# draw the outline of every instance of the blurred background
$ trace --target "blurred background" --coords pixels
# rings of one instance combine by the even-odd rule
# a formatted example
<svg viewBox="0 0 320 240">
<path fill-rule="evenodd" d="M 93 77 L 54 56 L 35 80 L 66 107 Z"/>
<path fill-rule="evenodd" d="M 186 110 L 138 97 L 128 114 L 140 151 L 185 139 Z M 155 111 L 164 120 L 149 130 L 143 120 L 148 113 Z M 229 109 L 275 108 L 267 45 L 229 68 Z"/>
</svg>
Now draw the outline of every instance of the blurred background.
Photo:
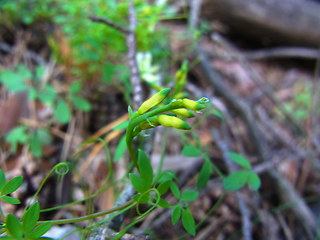
<svg viewBox="0 0 320 240">
<path fill-rule="evenodd" d="M 140 97 L 140 103 L 161 88 L 175 86 L 176 73 L 187 60 L 187 77 L 181 93 L 191 99 L 208 98 L 212 104 L 194 120 L 187 121 L 194 127 L 192 132 L 181 132 L 170 129 L 156 128 L 141 137 L 153 165 L 157 167 L 162 155 L 166 154 L 163 169 L 174 171 L 179 179 L 178 185 L 183 189 L 193 188 L 204 163 L 209 162 L 214 166 L 207 184 L 199 190 L 199 198 L 189 205 L 196 222 L 200 223 L 195 237 L 186 236 L 181 223 L 172 224 L 169 210 L 160 208 L 152 212 L 129 231 L 131 239 L 210 239 L 266 239 L 270 240 L 319 239 L 319 214 L 320 204 L 319 172 L 320 137 L 319 118 L 320 2 L 315 0 L 189 0 L 149 0 L 135 0 L 134 5 L 137 23 L 135 28 L 136 44 L 135 58 L 140 72 L 139 83 L 132 82 L 127 53 L 128 49 L 127 36 L 118 26 L 128 29 L 130 23 L 128 9 L 131 1 L 101 0 L 0 0 L 0 166 L 8 179 L 23 175 L 24 185 L 11 195 L 21 200 L 20 206 L 1 202 L 2 211 L 20 216 L 26 204 L 39 188 L 46 175 L 57 163 L 68 162 L 70 168 L 66 176 L 51 175 L 37 198 L 42 209 L 80 200 L 97 192 L 95 197 L 64 208 L 42 213 L 42 220 L 72 218 L 112 208 L 125 188 L 130 164 L 124 140 L 125 128 L 121 124 L 129 119 L 127 112 L 129 104 L 135 111 Z M 237 192 L 225 192 L 219 172 L 226 175 L 239 169 L 227 156 L 227 152 L 236 152 L 246 157 L 261 180 L 261 187 L 257 192 L 246 186 Z M 59 239 L 68 232 L 90 226 L 90 221 L 54 227 L 52 237 Z M 133 209 L 120 223 L 127 224 L 136 217 Z M 187 146 L 197 146 L 203 153 L 182 151 Z M 95 16 L 108 19 L 114 26 L 94 21 Z M 80 233 L 72 234 L 68 239 L 81 239 Z M 169 193 L 165 199 L 171 203 L 176 199 Z"/>
</svg>

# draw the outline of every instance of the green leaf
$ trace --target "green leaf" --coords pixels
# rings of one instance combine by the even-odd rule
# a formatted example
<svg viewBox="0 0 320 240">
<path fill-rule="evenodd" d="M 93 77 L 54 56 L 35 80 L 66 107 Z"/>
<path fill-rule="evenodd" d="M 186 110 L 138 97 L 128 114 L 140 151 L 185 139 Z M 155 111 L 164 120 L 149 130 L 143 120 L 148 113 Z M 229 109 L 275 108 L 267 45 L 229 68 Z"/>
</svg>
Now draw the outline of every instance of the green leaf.
<svg viewBox="0 0 320 240">
<path fill-rule="evenodd" d="M 131 119 L 133 115 L 133 111 L 130 105 L 128 105 L 128 111 L 130 119 Z"/>
<path fill-rule="evenodd" d="M 170 187 L 171 191 L 176 198 L 180 199 L 180 191 L 177 185 L 173 182 L 172 182 Z"/>
<path fill-rule="evenodd" d="M 70 86 L 68 91 L 69 91 L 70 94 L 76 94 L 80 92 L 82 88 L 82 84 L 81 83 L 77 81 L 78 82 L 73 82 Z"/>
<path fill-rule="evenodd" d="M 182 201 L 191 202 L 197 199 L 199 195 L 198 191 L 194 190 L 184 190 L 186 191 L 182 192 L 180 199 Z"/>
<path fill-rule="evenodd" d="M 11 150 L 14 154 L 16 152 L 17 148 L 17 144 L 20 143 L 24 144 L 25 143 L 28 141 L 28 136 L 25 131 L 26 131 L 27 127 L 25 126 L 19 126 L 14 128 L 9 132 L 9 133 L 6 138 L 6 141 L 10 143 L 11 145 Z"/>
<path fill-rule="evenodd" d="M 168 180 L 168 181 L 163 182 L 160 184 L 159 185 L 157 188 L 158 192 L 159 192 L 160 196 L 166 193 L 170 187 L 170 186 L 172 182 L 172 180 Z"/>
<path fill-rule="evenodd" d="M 114 156 L 114 161 L 117 162 L 124 154 L 127 148 L 126 141 L 126 135 L 124 135 L 120 140 L 116 148 Z"/>
<path fill-rule="evenodd" d="M 172 181 L 174 179 L 178 180 L 175 174 L 175 172 L 171 171 L 163 171 L 161 174 L 158 182 L 162 183 L 163 182 L 168 181 Z"/>
<path fill-rule="evenodd" d="M 33 134 L 32 135 L 32 136 L 30 140 L 30 150 L 32 154 L 36 157 L 41 157 L 43 152 L 42 149 L 42 143 L 39 138 L 37 134 L 35 133 Z"/>
<path fill-rule="evenodd" d="M 186 145 L 183 147 L 182 154 L 183 155 L 189 157 L 195 157 L 203 155 L 202 154 L 202 150 L 197 147 L 193 145 Z"/>
<path fill-rule="evenodd" d="M 63 123 L 68 123 L 71 117 L 71 112 L 69 107 L 65 100 L 61 99 L 58 103 L 55 110 L 54 115 L 54 117 L 58 122 Z"/>
<path fill-rule="evenodd" d="M 223 181 L 223 185 L 226 190 L 233 191 L 237 190 L 241 188 L 247 183 L 249 176 L 251 172 L 246 170 L 240 170 L 242 171 L 237 171 L 232 173 L 226 177 L 225 177 Z"/>
<path fill-rule="evenodd" d="M 35 79 L 37 80 L 41 80 L 41 79 L 43 76 L 45 71 L 45 67 L 42 65 L 40 65 L 36 67 L 36 71 L 34 72 L 36 72 Z"/>
<path fill-rule="evenodd" d="M 28 95 L 29 99 L 33 101 L 38 97 L 38 93 L 37 93 L 36 89 L 32 88 L 29 88 Z"/>
<path fill-rule="evenodd" d="M 112 79 L 112 75 L 113 75 L 115 70 L 115 66 L 111 64 L 108 62 L 103 66 L 102 71 L 103 80 L 108 84 L 111 83 Z"/>
<path fill-rule="evenodd" d="M 1 199 L 6 202 L 12 204 L 20 204 L 21 202 L 16 198 L 8 196 L 1 196 Z"/>
<path fill-rule="evenodd" d="M 160 198 L 158 206 L 164 208 L 170 208 L 170 206 L 168 202 L 164 199 Z"/>
<path fill-rule="evenodd" d="M 28 235 L 34 239 L 38 239 L 47 232 L 48 232 L 52 225 L 52 223 L 50 222 L 47 222 L 43 223 L 39 225 L 34 229 L 32 230 L 31 234 Z"/>
<path fill-rule="evenodd" d="M 225 116 L 218 110 L 217 109 L 213 109 L 210 113 L 211 114 L 218 117 L 223 120 L 225 120 Z"/>
<path fill-rule="evenodd" d="M 4 186 L 5 182 L 6 181 L 4 171 L 3 173 L 2 169 L 0 169 L 0 189 Z"/>
<path fill-rule="evenodd" d="M 114 127 L 113 126 L 113 130 L 123 130 L 127 128 L 128 126 L 129 121 L 127 120 L 125 121 L 124 121 Z"/>
<path fill-rule="evenodd" d="M 176 224 L 178 222 L 181 216 L 182 207 L 179 205 L 177 206 L 173 209 L 171 216 L 172 222 L 174 224 Z"/>
<path fill-rule="evenodd" d="M 21 176 L 17 176 L 19 177 L 16 177 L 8 181 L 1 189 L 1 194 L 4 195 L 10 194 L 18 189 L 21 185 L 23 181 L 23 177 Z"/>
<path fill-rule="evenodd" d="M 76 96 L 72 96 L 71 99 L 72 102 L 75 108 L 82 111 L 87 112 L 91 110 L 91 106 L 90 102 L 85 99 L 81 97 Z"/>
<path fill-rule="evenodd" d="M 153 178 L 153 169 L 152 167 L 149 159 L 145 153 L 145 152 L 140 149 L 138 151 L 138 164 L 140 171 L 141 176 L 145 183 L 149 185 L 149 188 L 152 184 Z"/>
<path fill-rule="evenodd" d="M 43 145 L 48 145 L 50 144 L 52 140 L 51 135 L 47 129 L 41 128 L 36 131 L 36 132 L 40 140 Z"/>
<path fill-rule="evenodd" d="M 195 236 L 196 233 L 195 228 L 195 222 L 193 217 L 189 208 L 185 209 L 182 209 L 182 213 L 181 220 L 182 218 L 182 223 L 186 231 L 193 236 Z"/>
<path fill-rule="evenodd" d="M 131 182 L 135 190 L 140 193 L 143 193 L 149 189 L 149 186 L 144 182 L 146 181 L 137 175 L 132 173 L 130 173 L 129 176 Z"/>
<path fill-rule="evenodd" d="M 49 104 L 53 104 L 57 96 L 56 89 L 49 85 L 45 85 L 42 91 L 40 91 L 37 95 L 38 99 L 44 103 Z"/>
<path fill-rule="evenodd" d="M 14 237 L 17 240 L 22 240 L 23 233 L 21 224 L 18 218 L 12 214 L 8 214 L 6 218 L 6 223 L 7 229 L 10 235 Z"/>
<path fill-rule="evenodd" d="M 253 188 L 251 189 L 257 190 L 259 189 L 261 185 L 261 181 L 258 175 L 254 172 L 250 172 L 248 178 L 247 183 L 248 181 L 248 184 Z"/>
<path fill-rule="evenodd" d="M 0 83 L 4 84 L 4 85 L 9 91 L 14 92 L 20 92 L 25 90 L 28 89 L 28 85 L 26 84 L 24 80 L 27 78 L 27 74 L 25 78 L 22 73 L 21 75 L 21 72 L 17 72 L 12 70 L 5 69 L 0 72 Z"/>
<path fill-rule="evenodd" d="M 227 153 L 230 159 L 239 165 L 245 168 L 250 169 L 251 169 L 251 165 L 247 158 L 246 158 L 240 154 L 233 152 L 229 152 Z"/>
<path fill-rule="evenodd" d="M 28 209 L 23 217 L 23 228 L 24 232 L 30 232 L 35 226 L 39 218 L 40 214 L 40 207 L 39 202 L 36 202 Z"/>
<path fill-rule="evenodd" d="M 200 189 L 205 188 L 210 178 L 212 171 L 211 163 L 207 161 L 205 161 L 199 173 L 196 185 L 198 186 L 196 187 Z"/>
<path fill-rule="evenodd" d="M 137 194 L 132 197 L 135 201 L 136 201 L 141 204 L 145 204 L 149 202 L 150 196 L 150 194 Z"/>
</svg>

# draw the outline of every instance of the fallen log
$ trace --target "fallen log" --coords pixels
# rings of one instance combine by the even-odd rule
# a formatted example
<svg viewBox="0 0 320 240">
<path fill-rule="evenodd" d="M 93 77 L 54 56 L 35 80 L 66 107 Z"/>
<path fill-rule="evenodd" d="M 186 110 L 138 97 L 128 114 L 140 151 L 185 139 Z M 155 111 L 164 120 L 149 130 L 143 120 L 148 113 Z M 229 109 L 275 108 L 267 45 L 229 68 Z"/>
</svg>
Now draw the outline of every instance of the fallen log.
<svg viewBox="0 0 320 240">
<path fill-rule="evenodd" d="M 248 36 L 248 37 L 262 40 L 271 43 L 289 45 L 311 46 L 320 47 L 320 3 L 309 0 L 245 0 L 205 0 L 202 5 L 202 16 L 210 20 L 219 20 L 230 29 L 230 32 Z"/>
</svg>

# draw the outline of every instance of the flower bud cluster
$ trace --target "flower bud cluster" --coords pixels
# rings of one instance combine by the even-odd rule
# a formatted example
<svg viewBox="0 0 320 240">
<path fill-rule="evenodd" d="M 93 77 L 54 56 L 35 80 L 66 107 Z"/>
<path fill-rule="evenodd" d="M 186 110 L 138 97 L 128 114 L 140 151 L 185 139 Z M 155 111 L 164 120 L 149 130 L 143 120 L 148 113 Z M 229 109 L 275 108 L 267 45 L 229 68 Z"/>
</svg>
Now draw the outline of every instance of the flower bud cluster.
<svg viewBox="0 0 320 240">
<path fill-rule="evenodd" d="M 166 88 L 161 90 L 143 103 L 138 110 L 134 115 L 133 119 L 141 117 L 139 122 L 136 126 L 134 130 L 134 137 L 141 131 L 147 129 L 156 127 L 160 125 L 167 127 L 172 127 L 178 129 L 186 130 L 190 130 L 191 126 L 185 121 L 181 118 L 192 118 L 196 116 L 190 111 L 200 111 L 205 108 L 204 104 L 208 102 L 208 98 L 202 98 L 198 101 L 194 101 L 186 98 L 184 99 L 174 99 L 168 104 L 160 106 L 160 105 L 168 96 L 170 92 L 170 88 Z"/>
</svg>

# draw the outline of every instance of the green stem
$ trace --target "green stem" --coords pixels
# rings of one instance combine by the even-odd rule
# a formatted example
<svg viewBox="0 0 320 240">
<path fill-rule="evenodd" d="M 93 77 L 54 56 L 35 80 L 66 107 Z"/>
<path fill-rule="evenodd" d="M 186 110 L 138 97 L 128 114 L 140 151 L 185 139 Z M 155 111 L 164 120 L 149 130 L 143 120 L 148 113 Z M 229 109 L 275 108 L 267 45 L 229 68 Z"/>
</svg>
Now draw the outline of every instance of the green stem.
<svg viewBox="0 0 320 240">
<path fill-rule="evenodd" d="M 95 197 L 110 187 L 110 185 L 108 185 L 108 183 L 112 178 L 113 174 L 113 170 L 112 159 L 108 145 L 107 145 L 103 139 L 100 138 L 96 140 L 100 142 L 104 145 L 108 161 L 108 169 L 109 169 L 107 177 L 104 181 L 104 182 L 101 188 L 94 193 L 82 199 L 78 200 L 68 203 L 54 207 L 40 210 L 40 212 L 44 212 L 53 211 L 59 209 L 77 204 L 88 200 Z"/>
<path fill-rule="evenodd" d="M 162 171 L 165 155 L 166 148 L 167 144 L 167 138 L 168 132 L 166 127 L 164 130 L 163 137 L 163 139 L 161 153 L 160 159 L 157 171 L 154 180 L 155 178 L 155 182 L 158 182 L 159 179 Z"/>
<path fill-rule="evenodd" d="M 0 207 L 0 217 L 1 217 L 4 222 L 5 220 L 5 216 L 3 212 L 1 205 Z"/>
<path fill-rule="evenodd" d="M 81 217 L 68 219 L 54 220 L 42 221 L 38 221 L 37 224 L 39 224 L 49 222 L 56 225 L 59 224 L 66 224 L 79 222 L 93 219 L 94 218 L 102 216 L 116 212 L 128 207 L 130 208 L 136 205 L 136 203 L 134 200 L 130 200 L 125 204 L 119 207 L 95 213 Z"/>
<path fill-rule="evenodd" d="M 175 104 L 177 105 L 173 107 L 172 102 L 168 104 L 160 107 L 155 108 L 155 109 L 145 113 L 130 120 L 128 126 L 126 134 L 126 142 L 128 151 L 131 158 L 135 166 L 140 173 L 137 158 L 134 150 L 133 149 L 132 142 L 134 137 L 133 134 L 134 128 L 139 124 L 145 121 L 149 118 L 153 116 L 183 107 L 182 105 Z"/>
</svg>

